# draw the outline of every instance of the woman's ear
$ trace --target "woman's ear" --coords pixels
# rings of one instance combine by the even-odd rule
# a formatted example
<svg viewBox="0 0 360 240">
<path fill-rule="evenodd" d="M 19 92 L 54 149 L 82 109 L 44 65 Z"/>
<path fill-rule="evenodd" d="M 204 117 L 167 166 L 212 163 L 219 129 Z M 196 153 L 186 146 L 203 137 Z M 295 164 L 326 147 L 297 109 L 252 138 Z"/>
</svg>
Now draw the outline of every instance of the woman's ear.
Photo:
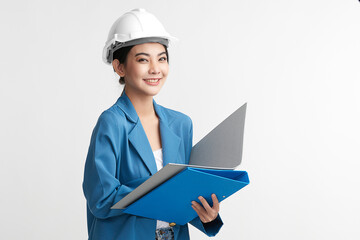
<svg viewBox="0 0 360 240">
<path fill-rule="evenodd" d="M 112 62 L 112 67 L 113 65 L 114 70 L 120 77 L 124 77 L 125 75 L 125 73 L 124 64 L 121 64 L 118 59 L 114 59 Z"/>
</svg>

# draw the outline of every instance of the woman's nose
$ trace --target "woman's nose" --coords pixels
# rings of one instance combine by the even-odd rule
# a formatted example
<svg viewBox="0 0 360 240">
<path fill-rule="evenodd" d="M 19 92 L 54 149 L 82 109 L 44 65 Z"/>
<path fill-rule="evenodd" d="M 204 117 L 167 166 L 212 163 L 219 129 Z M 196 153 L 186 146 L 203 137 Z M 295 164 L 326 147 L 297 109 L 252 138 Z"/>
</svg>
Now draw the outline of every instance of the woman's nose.
<svg viewBox="0 0 360 240">
<path fill-rule="evenodd" d="M 152 74 L 156 74 L 160 73 L 160 69 L 158 63 L 154 62 L 151 62 L 150 64 L 149 73 Z"/>
</svg>

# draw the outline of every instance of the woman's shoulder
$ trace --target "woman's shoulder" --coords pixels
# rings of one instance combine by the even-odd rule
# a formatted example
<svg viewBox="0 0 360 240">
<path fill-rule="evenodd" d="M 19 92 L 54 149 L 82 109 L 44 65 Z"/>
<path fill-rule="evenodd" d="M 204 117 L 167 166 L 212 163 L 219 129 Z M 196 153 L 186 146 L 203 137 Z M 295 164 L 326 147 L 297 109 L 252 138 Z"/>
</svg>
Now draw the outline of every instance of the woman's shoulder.
<svg viewBox="0 0 360 240">
<path fill-rule="evenodd" d="M 114 105 L 103 111 L 100 115 L 98 119 L 98 123 L 103 123 L 120 126 L 120 125 L 124 125 L 121 123 L 125 123 L 126 117 L 123 111 L 121 111 L 114 103 Z"/>
</svg>

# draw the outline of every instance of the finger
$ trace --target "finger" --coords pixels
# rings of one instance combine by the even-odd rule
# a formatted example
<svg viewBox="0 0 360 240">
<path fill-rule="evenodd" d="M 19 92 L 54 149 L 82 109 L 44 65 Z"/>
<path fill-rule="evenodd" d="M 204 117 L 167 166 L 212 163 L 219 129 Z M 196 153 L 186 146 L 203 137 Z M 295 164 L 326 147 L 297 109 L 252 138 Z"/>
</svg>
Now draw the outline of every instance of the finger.
<svg viewBox="0 0 360 240">
<path fill-rule="evenodd" d="M 205 211 L 204 216 L 207 220 L 209 222 L 213 220 L 217 217 L 218 213 L 217 209 L 218 207 L 217 205 L 215 208 L 211 208 L 207 201 L 201 196 L 199 196 L 199 200 L 200 200 L 204 207 L 204 209 L 206 212 Z"/>
<path fill-rule="evenodd" d="M 220 209 L 220 206 L 217 196 L 214 194 L 212 194 L 213 207 L 214 211 L 215 209 L 218 213 Z"/>
<path fill-rule="evenodd" d="M 204 222 L 206 221 L 204 217 L 201 212 L 192 205 L 192 207 L 194 210 L 198 215 L 201 221 Z"/>
<path fill-rule="evenodd" d="M 202 222 L 207 222 L 207 219 L 205 215 L 204 214 L 205 210 L 197 203 L 195 201 L 192 205 L 192 207 L 196 213 L 197 213 L 199 217 Z"/>
<path fill-rule="evenodd" d="M 206 199 L 201 196 L 198 197 L 198 198 L 207 212 L 211 212 L 212 210 L 212 209 L 206 200 Z"/>
<path fill-rule="evenodd" d="M 206 215 L 206 210 L 198 203 L 194 201 L 193 200 L 192 205 L 200 214 L 201 212 L 201 215 Z"/>
<path fill-rule="evenodd" d="M 199 216 L 201 216 L 202 223 L 203 222 L 209 222 L 216 218 L 216 217 L 218 213 L 214 210 L 210 208 L 210 212 L 205 209 L 202 205 L 194 201 L 193 200 L 193 205 L 197 210 Z"/>
<path fill-rule="evenodd" d="M 212 216 L 204 209 L 202 205 L 194 201 L 193 200 L 193 205 L 194 211 L 196 208 L 196 211 L 198 214 L 202 222 L 204 222 L 204 223 L 212 221 Z M 215 214 L 217 214 L 216 212 Z"/>
</svg>

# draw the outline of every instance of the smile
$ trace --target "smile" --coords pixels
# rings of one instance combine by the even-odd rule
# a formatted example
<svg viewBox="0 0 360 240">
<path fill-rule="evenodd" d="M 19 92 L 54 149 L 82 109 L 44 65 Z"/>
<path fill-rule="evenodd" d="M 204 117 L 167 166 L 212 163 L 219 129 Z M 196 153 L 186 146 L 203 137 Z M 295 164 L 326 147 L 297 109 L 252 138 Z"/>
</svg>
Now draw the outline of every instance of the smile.
<svg viewBox="0 0 360 240">
<path fill-rule="evenodd" d="M 150 85 L 155 86 L 159 84 L 161 78 L 150 78 L 148 79 L 143 79 L 146 83 Z"/>
<path fill-rule="evenodd" d="M 161 79 L 144 79 L 145 81 L 153 83 L 157 82 Z"/>
</svg>

